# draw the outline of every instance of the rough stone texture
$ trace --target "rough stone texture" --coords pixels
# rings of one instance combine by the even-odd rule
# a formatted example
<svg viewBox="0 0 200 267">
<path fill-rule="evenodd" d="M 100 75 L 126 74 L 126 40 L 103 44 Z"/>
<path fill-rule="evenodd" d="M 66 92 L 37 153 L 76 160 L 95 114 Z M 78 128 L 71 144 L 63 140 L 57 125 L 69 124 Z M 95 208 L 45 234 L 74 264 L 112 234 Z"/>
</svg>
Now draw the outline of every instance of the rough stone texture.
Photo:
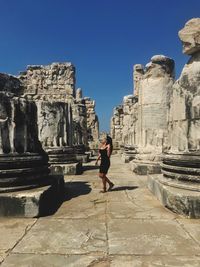
<svg viewBox="0 0 200 267">
<path fill-rule="evenodd" d="M 143 78 L 141 82 L 141 86 L 139 92 L 138 122 L 139 128 L 139 147 L 140 153 L 152 153 L 152 149 L 154 154 L 159 153 L 159 154 L 163 151 L 163 147 L 167 145 L 166 141 L 167 123 L 167 110 L 169 102 L 169 96 L 174 80 L 174 61 L 171 59 L 161 55 L 156 56 L 152 57 L 151 62 L 146 65 L 146 70 Z"/>
<path fill-rule="evenodd" d="M 0 83 L 0 187 L 0 191 L 12 191 L 24 188 L 24 187 L 28 188 L 33 186 L 37 186 L 45 182 L 49 172 L 48 165 L 48 159 L 39 142 L 37 134 L 37 130 L 36 107 L 34 103 L 18 96 L 21 92 L 21 88 L 17 87 L 21 83 L 16 79 L 3 73 Z M 10 86 L 14 86 L 14 88 L 7 89 Z M 8 92 L 4 91 L 8 89 Z"/>
<path fill-rule="evenodd" d="M 166 148 L 162 166 L 163 179 L 156 180 L 152 182 L 157 186 L 158 190 L 152 190 L 157 197 L 161 200 L 163 204 L 176 211 L 185 214 L 186 216 L 199 218 L 200 214 L 199 205 L 200 199 L 199 195 L 200 187 L 200 134 L 199 136 L 200 128 L 200 57 L 199 44 L 191 41 L 189 47 L 183 44 L 185 52 L 192 55 L 189 61 L 184 67 L 180 77 L 174 84 L 170 99 L 168 123 L 168 146 Z M 192 38 L 199 35 L 199 28 L 196 24 L 198 20 L 195 19 L 188 22 L 183 30 L 180 31 L 181 40 L 185 43 L 187 34 Z"/>
<path fill-rule="evenodd" d="M 117 141 L 120 146 L 123 147 L 122 156 L 123 161 L 127 162 L 136 159 L 131 165 L 131 169 L 136 172 L 146 174 L 149 170 L 150 174 L 153 171 L 160 172 L 161 155 L 164 149 L 168 146 L 167 131 L 167 114 L 169 103 L 169 97 L 171 93 L 171 89 L 174 82 L 174 61 L 166 56 L 160 55 L 156 55 L 151 58 L 151 62 L 147 64 L 145 70 L 141 64 L 134 65 L 134 95 L 129 95 L 124 97 L 123 104 L 115 109 L 113 117 L 111 120 L 111 135 L 113 139 Z"/>
<path fill-rule="evenodd" d="M 50 170 L 62 169 L 60 168 L 55 168 L 61 164 L 75 163 L 77 162 L 75 149 L 71 149 L 75 142 L 80 140 L 73 140 L 73 137 L 77 135 L 73 131 L 73 115 L 72 108 L 75 104 L 75 67 L 70 63 L 55 63 L 45 66 L 29 66 L 26 72 L 20 75 L 20 79 L 24 86 L 24 94 L 28 98 L 34 99 L 37 107 L 37 117 L 39 138 L 43 147 L 49 156 L 49 162 L 54 165 Z M 71 168 L 65 168 L 61 167 L 65 172 Z M 76 118 L 76 113 L 74 115 Z"/>
<path fill-rule="evenodd" d="M 88 146 L 88 135 L 87 116 L 87 107 L 85 103 L 85 101 L 82 97 L 82 91 L 80 88 L 76 90 L 76 99 L 73 106 L 72 105 L 73 121 L 73 144 L 80 145 L 84 145 L 86 150 Z"/>
<path fill-rule="evenodd" d="M 134 96 L 138 96 L 139 94 L 139 92 L 140 84 L 144 74 L 144 66 L 141 64 L 135 64 L 133 68 L 133 82 L 134 92 Z"/>
<path fill-rule="evenodd" d="M 127 164 L 123 164 L 119 156 L 111 156 L 111 167 L 108 175 L 115 184 L 113 190 L 105 194 L 100 194 L 101 182 L 97 176 L 98 172 L 92 162 L 85 164 L 86 171 L 80 176 L 66 176 L 67 201 L 63 203 L 56 213 L 45 218 L 36 219 L 8 219 L 0 220 L 0 254 L 3 258 L 2 267 L 13 267 L 18 266 L 23 267 L 50 266 L 61 267 L 66 266 L 79 267 L 130 267 L 128 266 L 149 267 L 159 266 L 200 267 L 200 220 L 187 220 L 163 207 L 150 192 L 146 187 L 146 177 L 133 174 L 128 168 Z"/>
<path fill-rule="evenodd" d="M 174 61 L 166 56 L 160 55 L 156 55 L 151 58 L 151 62 L 147 64 L 143 78 L 140 82 L 138 105 L 138 150 L 137 148 L 138 153 L 136 156 L 136 161 L 133 160 L 132 169 L 136 172 L 143 168 L 143 174 L 154 171 L 156 172 L 160 172 L 160 168 L 161 156 L 163 151 L 168 144 L 167 135 L 167 113 L 169 102 L 169 97 L 174 80 Z"/>
<path fill-rule="evenodd" d="M 189 190 L 189 188 L 186 188 L 187 184 L 186 183 L 185 188 L 181 188 L 181 183 L 178 187 L 179 183 L 174 184 L 169 182 L 164 179 L 162 175 L 159 176 L 149 176 L 148 183 L 148 187 L 151 192 L 159 199 L 162 204 L 171 210 L 179 214 L 181 214 L 189 218 L 200 218 L 200 202 L 199 191 L 195 190 L 195 188 Z"/>
<path fill-rule="evenodd" d="M 115 108 L 114 107 L 113 113 L 113 117 L 111 118 L 111 122 L 110 133 L 113 140 L 113 148 L 114 150 L 119 149 L 122 144 L 122 138 L 123 120 L 123 107 L 124 106 L 120 105 Z"/>
<path fill-rule="evenodd" d="M 184 28 L 183 29 L 179 31 L 179 36 L 182 42 L 183 46 L 183 53 L 190 55 L 194 54 L 196 52 L 200 51 L 200 18 L 193 18 L 186 23 Z"/>
<path fill-rule="evenodd" d="M 33 95 L 37 99 L 43 98 L 41 99 L 46 100 L 54 99 L 66 101 L 66 98 L 75 97 L 75 68 L 72 64 L 67 62 L 68 63 L 52 63 L 54 64 L 44 66 L 40 65 L 32 65 L 28 66 L 26 71 L 20 74 L 19 78 L 23 82 L 24 88 L 24 94 Z"/>
<path fill-rule="evenodd" d="M 18 191 L 7 193 L 0 193 L 0 216 L 19 217 L 36 217 L 45 215 L 52 210 L 53 210 L 60 204 L 63 199 L 64 188 L 63 185 L 63 176 L 58 177 L 56 176 L 54 177 L 49 177 L 49 185 L 37 187 L 37 188 L 28 190 Z"/>
<path fill-rule="evenodd" d="M 95 108 L 95 101 L 90 98 L 86 97 L 84 99 L 86 107 L 87 117 L 87 125 L 88 137 L 88 141 L 90 149 L 94 149 L 98 147 L 98 146 L 99 140 L 98 142 L 99 136 L 99 125 L 98 116 L 96 115 Z"/>
</svg>

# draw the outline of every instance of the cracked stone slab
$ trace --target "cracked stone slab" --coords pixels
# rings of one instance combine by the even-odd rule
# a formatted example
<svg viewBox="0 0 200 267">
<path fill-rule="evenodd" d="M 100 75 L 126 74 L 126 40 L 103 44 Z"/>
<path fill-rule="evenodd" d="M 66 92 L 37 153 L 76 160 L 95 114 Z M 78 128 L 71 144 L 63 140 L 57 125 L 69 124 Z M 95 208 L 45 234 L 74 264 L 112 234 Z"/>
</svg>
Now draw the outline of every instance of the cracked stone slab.
<svg viewBox="0 0 200 267">
<path fill-rule="evenodd" d="M 126 255 L 128 256 L 116 256 L 112 258 L 111 262 L 109 267 L 156 267 L 154 266 L 159 267 L 167 266 L 172 267 L 172 266 L 181 267 L 199 267 L 200 261 L 200 257 L 192 256 L 193 257 L 181 256 L 172 256 L 168 257 L 164 256 L 132 256 Z"/>
<path fill-rule="evenodd" d="M 200 219 L 178 219 L 178 221 L 183 227 L 191 236 L 200 246 Z"/>
<path fill-rule="evenodd" d="M 7 257 L 3 264 L 0 266 L 5 267 L 16 267 L 16 262 L 20 262 L 20 267 L 48 267 L 46 266 L 61 267 L 67 266 L 74 267 L 87 267 L 92 263 L 98 260 L 100 256 L 95 256 L 75 255 L 44 255 L 24 254 L 11 254 L 11 255 Z"/>
<path fill-rule="evenodd" d="M 6 257 L 7 255 L 7 251 L 5 250 L 0 250 L 0 265 Z"/>
<path fill-rule="evenodd" d="M 44 267 L 48 266 L 61 267 L 65 266 L 76 267 L 123 267 L 153 267 L 155 266 L 160 267 L 165 266 L 188 267 L 190 266 L 195 267 L 199 267 L 200 261 L 200 257 L 196 256 L 189 257 L 185 256 L 172 256 L 168 257 L 162 256 L 129 256 L 131 255 L 123 256 L 106 256 L 108 257 L 89 255 L 67 255 L 69 256 L 61 255 L 45 255 L 23 254 L 11 254 L 4 262 L 1 266 L 4 267 L 16 267 L 16 262 L 20 262 L 20 267 Z"/>
<path fill-rule="evenodd" d="M 107 249 L 106 224 L 105 226 L 104 220 L 76 219 L 56 219 L 56 220 L 45 218 L 47 219 L 40 219 L 37 223 L 14 249 L 13 252 L 18 253 L 35 253 L 44 254 L 48 253 L 63 254 L 83 254 L 93 252 L 106 253 Z"/>
<path fill-rule="evenodd" d="M 154 220 L 132 219 L 111 219 L 108 224 L 109 250 L 110 254 L 122 254 L 145 255 L 200 255 L 200 246 L 196 246 L 198 245 L 176 221 L 162 220 Z"/>
<path fill-rule="evenodd" d="M 6 251 L 13 248 L 16 244 L 24 235 L 36 221 L 36 219 L 19 219 L 13 218 L 11 219 L 0 219 L 0 251 L 4 250 Z"/>
<path fill-rule="evenodd" d="M 134 204 L 129 201 L 130 202 L 109 202 L 107 206 L 107 213 L 110 217 L 111 218 L 118 219 L 123 218 L 121 219 L 135 218 L 154 219 L 171 219 L 175 218 L 174 214 L 172 212 L 168 212 L 162 207 L 151 207 L 149 208 L 141 205 L 140 207 Z"/>
<path fill-rule="evenodd" d="M 66 201 L 52 217 L 55 218 L 66 218 L 70 219 L 75 218 L 77 219 L 95 217 L 93 216 L 98 216 L 102 217 L 105 216 L 106 202 L 106 200 L 102 199 L 103 198 L 97 196 L 92 198 L 90 197 L 82 197 L 82 196 L 78 198 L 74 198 L 69 201 Z"/>
</svg>

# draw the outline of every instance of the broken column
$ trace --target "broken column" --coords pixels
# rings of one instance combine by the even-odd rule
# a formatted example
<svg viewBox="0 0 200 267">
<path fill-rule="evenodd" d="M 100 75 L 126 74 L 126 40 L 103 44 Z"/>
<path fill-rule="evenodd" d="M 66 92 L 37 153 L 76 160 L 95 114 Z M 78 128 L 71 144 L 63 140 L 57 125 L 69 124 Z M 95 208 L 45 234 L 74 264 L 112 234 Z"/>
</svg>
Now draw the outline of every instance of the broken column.
<svg viewBox="0 0 200 267">
<path fill-rule="evenodd" d="M 45 151 L 48 152 L 51 171 L 52 173 L 75 174 L 81 172 L 81 163 L 76 161 L 76 153 L 72 143 L 73 131 L 72 110 L 71 106 L 74 101 L 75 93 L 75 67 L 70 63 L 55 63 L 45 66 L 28 66 L 27 71 L 20 75 L 20 79 L 23 83 L 24 87 L 24 95 L 29 99 L 33 99 L 35 102 L 37 107 L 38 127 L 39 138 Z"/>
<path fill-rule="evenodd" d="M 89 158 L 89 155 L 85 153 L 88 149 L 88 143 L 87 122 L 87 109 L 85 104 L 85 100 L 82 97 L 82 91 L 79 87 L 76 91 L 76 97 L 72 107 L 73 119 L 73 143 L 75 148 L 77 161 L 78 160 L 82 162 L 88 162 Z"/>
<path fill-rule="evenodd" d="M 113 115 L 111 119 L 111 124 L 110 129 L 111 129 L 110 133 L 113 140 L 113 150 L 119 150 L 121 147 L 123 143 L 122 142 L 122 138 L 123 120 L 123 115 L 124 117 L 123 111 L 123 107 L 124 106 L 120 105 L 116 107 L 115 107 L 113 111 Z"/>
<path fill-rule="evenodd" d="M 139 93 L 139 89 L 141 84 L 142 78 L 143 80 L 144 70 L 144 66 L 141 64 L 135 64 L 133 68 L 133 80 L 134 96 L 138 97 Z"/>
<path fill-rule="evenodd" d="M 123 149 L 122 156 L 122 160 L 126 163 L 127 163 L 134 159 L 136 155 L 137 151 L 136 149 L 137 147 L 137 105 L 138 98 L 137 97 L 132 95 L 129 95 L 124 97 L 123 102 L 123 118 L 122 139 Z"/>
<path fill-rule="evenodd" d="M 59 179 L 53 177 L 49 177 L 49 171 L 48 156 L 44 151 L 38 139 L 36 107 L 34 101 L 29 101 L 19 95 L 22 93 L 22 87 L 20 81 L 15 77 L 4 74 L 0 74 L 0 216 L 22 216 L 29 217 L 40 216 L 42 207 L 44 204 L 44 196 L 47 200 L 55 194 L 58 201 Z"/>
<path fill-rule="evenodd" d="M 99 121 L 95 111 L 95 101 L 88 97 L 85 97 L 84 99 L 86 107 L 87 117 L 87 134 L 88 138 L 89 148 L 95 150 L 98 148 L 99 140 Z"/>
<path fill-rule="evenodd" d="M 142 80 L 140 82 L 139 94 L 138 109 L 138 153 L 135 160 L 131 161 L 131 169 L 135 172 L 139 174 L 156 173 L 160 173 L 161 169 L 160 164 L 161 162 L 163 149 L 167 146 L 167 114 L 169 102 L 169 96 L 174 80 L 174 62 L 172 59 L 162 55 L 156 55 L 151 58 L 151 62 L 147 64 Z"/>
<path fill-rule="evenodd" d="M 148 185 L 150 190 L 154 193 L 161 202 L 170 209 L 176 212 L 191 218 L 200 218 L 200 18 L 196 18 L 188 21 L 183 29 L 179 32 L 179 36 L 183 44 L 183 53 L 191 56 L 187 64 L 185 65 L 179 78 L 174 85 L 170 101 L 168 123 L 168 133 L 169 145 L 164 156 L 162 166 L 162 171 L 163 175 L 149 177 Z"/>
</svg>

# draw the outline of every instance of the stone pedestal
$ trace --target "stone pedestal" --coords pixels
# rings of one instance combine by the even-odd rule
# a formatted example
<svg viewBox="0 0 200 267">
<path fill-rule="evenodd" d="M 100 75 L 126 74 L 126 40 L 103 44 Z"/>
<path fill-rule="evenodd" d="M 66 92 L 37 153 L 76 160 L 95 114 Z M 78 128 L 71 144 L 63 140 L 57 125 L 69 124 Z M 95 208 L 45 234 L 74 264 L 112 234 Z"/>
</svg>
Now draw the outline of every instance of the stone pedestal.
<svg viewBox="0 0 200 267">
<path fill-rule="evenodd" d="M 87 163 L 89 160 L 89 154 L 86 154 L 86 152 L 85 145 L 81 144 L 83 145 L 79 144 L 81 145 L 75 145 L 74 147 L 76 155 L 76 159 L 81 162 L 83 163 Z"/>
<path fill-rule="evenodd" d="M 65 192 L 64 191 L 64 181 L 62 176 L 53 176 L 46 179 L 46 185 L 41 185 L 34 188 L 28 190 L 24 188 L 20 192 L 19 190 L 11 192 L 1 192 L 0 197 L 0 216 L 21 217 L 36 217 L 50 215 L 55 212 L 58 207 L 62 203 Z"/>
<path fill-rule="evenodd" d="M 62 147 L 58 148 L 46 148 L 47 154 L 48 152 L 50 166 L 51 174 L 57 174 L 70 175 L 81 174 L 82 172 L 82 162 L 77 160 L 77 155 L 75 149 L 76 148 L 68 147 Z"/>
<path fill-rule="evenodd" d="M 125 145 L 123 151 L 122 156 L 122 160 L 124 163 L 128 163 L 134 159 L 135 159 L 137 152 L 136 147 L 134 146 L 129 145 Z"/>
</svg>

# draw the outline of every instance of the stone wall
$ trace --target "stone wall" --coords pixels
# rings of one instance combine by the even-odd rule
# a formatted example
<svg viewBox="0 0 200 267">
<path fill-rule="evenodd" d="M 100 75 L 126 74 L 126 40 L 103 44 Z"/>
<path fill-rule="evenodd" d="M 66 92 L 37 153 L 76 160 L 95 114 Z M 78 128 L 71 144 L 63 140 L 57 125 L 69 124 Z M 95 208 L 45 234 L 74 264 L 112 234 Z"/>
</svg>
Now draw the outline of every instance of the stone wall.
<svg viewBox="0 0 200 267">
<path fill-rule="evenodd" d="M 54 64 L 44 66 L 40 65 L 32 65 L 28 66 L 26 71 L 20 74 L 19 78 L 22 82 L 24 86 L 24 94 L 33 95 L 37 96 L 37 98 L 48 99 L 48 100 L 53 99 L 66 101 L 66 98 L 75 97 L 75 67 L 70 63 L 52 63 Z"/>
</svg>

